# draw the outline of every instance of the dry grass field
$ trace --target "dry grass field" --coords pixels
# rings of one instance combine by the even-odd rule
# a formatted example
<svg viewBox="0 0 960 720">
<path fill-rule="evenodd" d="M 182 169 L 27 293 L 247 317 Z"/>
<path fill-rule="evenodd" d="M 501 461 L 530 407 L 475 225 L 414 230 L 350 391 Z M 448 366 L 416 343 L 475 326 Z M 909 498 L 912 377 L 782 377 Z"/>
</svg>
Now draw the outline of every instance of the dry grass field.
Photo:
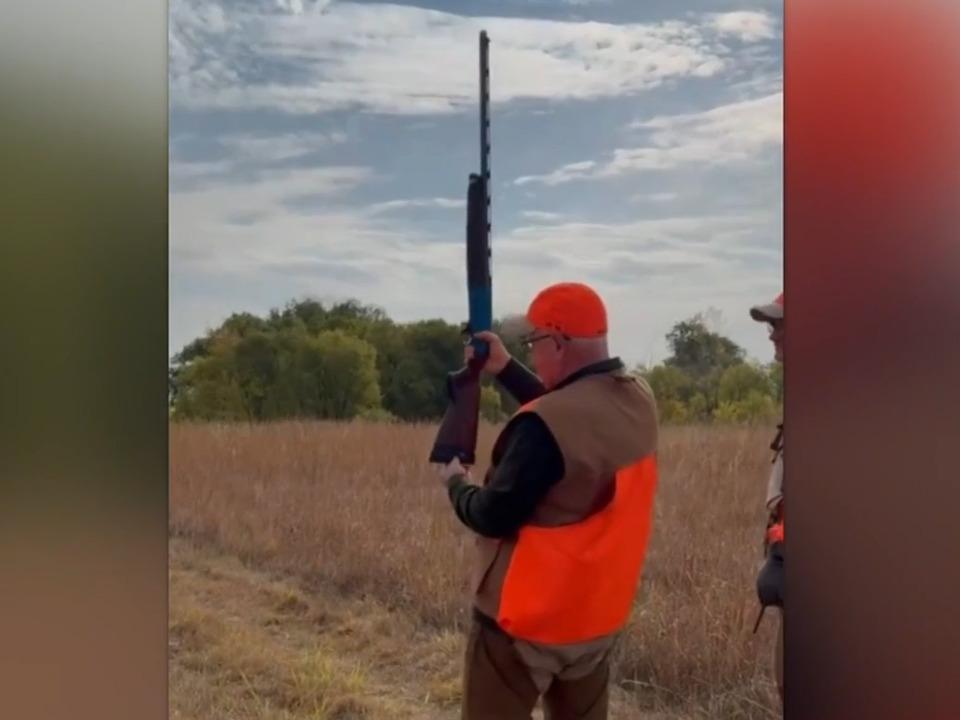
<svg viewBox="0 0 960 720">
<path fill-rule="evenodd" d="M 456 520 L 438 480 L 425 460 L 435 427 L 363 423 L 286 422 L 259 426 L 173 424 L 170 431 L 171 613 L 171 718 L 456 718 L 463 627 L 468 616 L 465 587 L 471 554 L 471 536 Z M 764 516 L 762 502 L 769 465 L 770 428 L 665 427 L 660 438 L 661 473 L 651 546 L 633 619 L 617 654 L 614 717 L 677 720 L 682 718 L 747 719 L 779 717 L 769 671 L 774 623 L 770 613 L 756 636 L 751 633 L 757 610 L 753 588 Z M 496 429 L 484 426 L 479 457 L 486 457 Z"/>
</svg>

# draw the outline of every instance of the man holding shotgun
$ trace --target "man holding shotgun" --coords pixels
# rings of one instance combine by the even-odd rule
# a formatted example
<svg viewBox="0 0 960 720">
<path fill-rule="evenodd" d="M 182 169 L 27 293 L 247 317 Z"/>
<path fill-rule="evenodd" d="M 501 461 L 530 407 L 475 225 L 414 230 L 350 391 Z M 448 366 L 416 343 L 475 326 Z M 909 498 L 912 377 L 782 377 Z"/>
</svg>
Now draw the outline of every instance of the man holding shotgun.
<svg viewBox="0 0 960 720">
<path fill-rule="evenodd" d="M 646 382 L 626 372 L 622 362 L 608 353 L 606 309 L 597 292 L 580 283 L 560 283 L 546 288 L 534 298 L 525 316 L 515 323 L 531 353 L 535 375 L 510 356 L 496 334 L 481 331 L 474 335 L 488 344 L 482 372 L 493 375 L 522 405 L 495 441 L 489 469 L 480 487 L 469 482 L 469 473 L 456 458 L 438 468 L 457 518 L 477 535 L 477 565 L 473 580 L 473 622 L 469 635 L 465 667 L 462 715 L 466 720 L 527 718 L 542 695 L 548 718 L 595 720 L 607 717 L 610 653 L 629 616 L 640 578 L 650 532 L 657 473 L 658 421 L 654 397 Z M 468 363 L 475 354 L 469 345 L 466 351 Z"/>
<path fill-rule="evenodd" d="M 596 291 L 581 283 L 559 283 L 540 291 L 514 329 L 530 349 L 536 376 L 511 357 L 498 337 L 491 332 L 489 97 L 488 37 L 482 30 L 479 37 L 480 83 L 480 172 L 468 176 L 466 250 L 470 342 L 464 367 L 447 375 L 448 406 L 428 458 L 438 469 L 457 517 L 477 535 L 477 564 L 473 580 L 473 619 L 466 653 L 462 713 L 466 720 L 527 720 L 541 696 L 551 720 L 600 720 L 607 717 L 609 668 L 612 646 L 629 618 L 645 557 L 657 478 L 658 419 L 653 395 L 647 383 L 627 373 L 620 359 L 608 356 L 606 308 Z M 469 482 L 469 466 L 474 463 L 481 374 L 493 374 L 522 405 L 495 441 L 488 471 L 480 487 Z"/>
</svg>

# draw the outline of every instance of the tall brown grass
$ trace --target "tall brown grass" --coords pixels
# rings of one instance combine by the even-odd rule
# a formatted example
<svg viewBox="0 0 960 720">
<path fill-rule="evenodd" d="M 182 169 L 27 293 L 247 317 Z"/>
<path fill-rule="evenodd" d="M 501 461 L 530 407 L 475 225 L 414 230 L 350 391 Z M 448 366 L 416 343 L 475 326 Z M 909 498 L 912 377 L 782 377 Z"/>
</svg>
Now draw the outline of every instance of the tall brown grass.
<svg viewBox="0 0 960 720">
<path fill-rule="evenodd" d="M 176 424 L 171 426 L 170 532 L 220 546 L 252 562 L 293 573 L 307 580 L 336 586 L 345 593 L 369 594 L 409 611 L 421 623 L 441 627 L 462 626 L 468 616 L 465 590 L 472 549 L 470 534 L 457 521 L 439 481 L 425 460 L 435 429 L 431 426 L 365 423 L 286 422 L 257 426 Z M 751 633 L 757 610 L 753 588 L 764 518 L 762 506 L 770 460 L 768 428 L 666 427 L 661 431 L 660 476 L 652 540 L 634 615 L 617 657 L 616 680 L 634 689 L 641 704 L 694 706 L 704 718 L 770 717 L 775 701 L 769 675 L 774 621 L 766 621 L 756 636 Z M 482 426 L 479 457 L 486 458 L 497 428 Z"/>
</svg>

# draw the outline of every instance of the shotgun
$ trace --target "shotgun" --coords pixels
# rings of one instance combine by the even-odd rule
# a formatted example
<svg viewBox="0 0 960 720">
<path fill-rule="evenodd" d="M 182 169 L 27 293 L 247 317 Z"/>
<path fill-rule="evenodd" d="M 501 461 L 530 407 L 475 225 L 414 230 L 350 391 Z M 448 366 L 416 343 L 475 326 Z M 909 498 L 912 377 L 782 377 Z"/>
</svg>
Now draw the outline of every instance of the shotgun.
<svg viewBox="0 0 960 720">
<path fill-rule="evenodd" d="M 480 124 L 480 173 L 470 173 L 468 180 L 466 232 L 466 261 L 469 319 L 463 331 L 474 348 L 474 358 L 463 367 L 446 375 L 448 405 L 430 454 L 429 462 L 446 464 L 457 457 L 463 465 L 473 465 L 475 460 L 480 399 L 480 372 L 487 358 L 488 344 L 471 336 L 475 333 L 490 330 L 492 325 L 492 288 L 490 268 L 490 174 L 489 165 L 490 145 L 489 96 L 489 39 L 485 30 L 479 34 L 480 85 L 479 90 Z"/>
</svg>

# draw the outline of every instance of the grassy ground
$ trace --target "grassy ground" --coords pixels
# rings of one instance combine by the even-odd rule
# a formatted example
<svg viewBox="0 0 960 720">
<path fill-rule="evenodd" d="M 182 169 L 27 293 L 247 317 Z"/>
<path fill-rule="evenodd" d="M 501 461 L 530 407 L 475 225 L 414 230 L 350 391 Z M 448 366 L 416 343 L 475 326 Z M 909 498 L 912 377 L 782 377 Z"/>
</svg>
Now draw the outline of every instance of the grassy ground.
<svg viewBox="0 0 960 720">
<path fill-rule="evenodd" d="M 463 629 L 467 604 L 464 592 L 471 547 L 469 534 L 458 525 L 433 474 L 423 461 L 434 433 L 431 426 L 312 423 L 280 423 L 258 427 L 179 425 L 171 427 L 171 653 L 171 707 L 183 718 L 239 718 L 456 717 Z M 619 652 L 615 672 L 618 694 L 616 718 L 778 718 L 769 672 L 772 622 L 751 634 L 756 607 L 752 589 L 763 519 L 762 498 L 769 466 L 769 429 L 665 428 L 661 444 L 661 476 L 651 548 L 634 617 Z M 484 427 L 480 450 L 488 449 L 495 429 Z"/>
<path fill-rule="evenodd" d="M 460 639 L 450 632 L 420 632 L 408 617 L 392 613 L 374 601 L 304 590 L 296 581 L 246 567 L 235 558 L 176 539 L 171 542 L 170 597 L 171 718 L 190 720 L 229 718 L 240 720 L 277 720 L 369 718 L 451 719 L 456 698 L 456 650 Z"/>
</svg>

